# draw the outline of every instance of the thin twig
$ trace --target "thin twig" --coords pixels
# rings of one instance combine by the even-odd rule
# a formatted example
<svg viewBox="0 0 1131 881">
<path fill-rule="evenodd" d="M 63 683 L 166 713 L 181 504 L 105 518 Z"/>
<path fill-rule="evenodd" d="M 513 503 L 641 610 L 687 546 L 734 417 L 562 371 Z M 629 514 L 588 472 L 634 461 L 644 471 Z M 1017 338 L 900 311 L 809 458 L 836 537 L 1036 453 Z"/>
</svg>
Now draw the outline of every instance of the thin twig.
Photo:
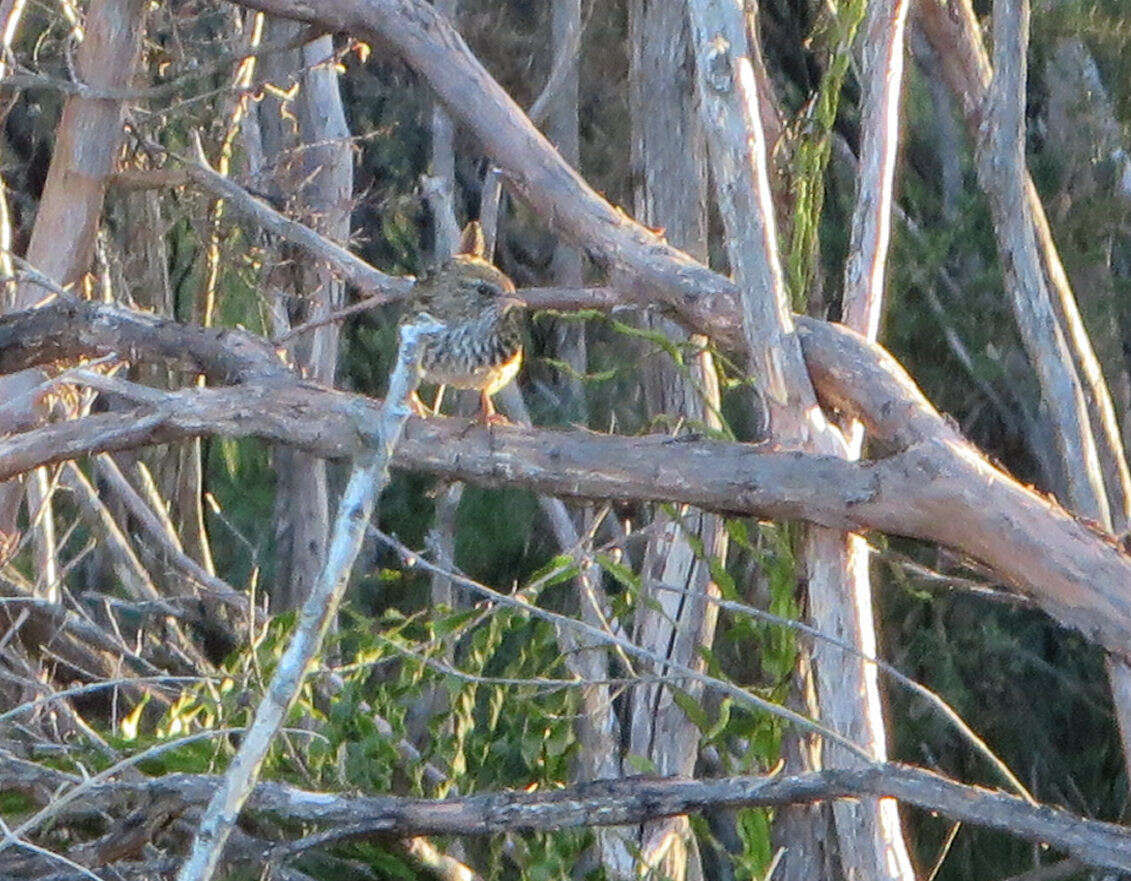
<svg viewBox="0 0 1131 881">
<path fill-rule="evenodd" d="M 635 644 L 629 640 L 561 614 L 534 606 L 522 599 L 496 591 L 489 587 L 453 572 L 447 574 L 453 582 L 482 595 L 496 603 L 525 611 L 529 614 L 583 634 L 598 642 L 619 648 L 629 654 L 668 668 L 686 678 L 701 682 L 709 687 L 735 698 L 738 702 L 769 713 L 828 739 L 855 755 L 870 762 L 870 758 L 864 748 L 817 722 L 783 706 L 776 704 L 738 686 L 695 670 Z M 424 559 L 393 537 L 371 526 L 370 531 L 389 547 L 400 554 L 402 558 L 431 572 L 439 570 L 437 566 Z"/>
<path fill-rule="evenodd" d="M 925 699 L 956 727 L 959 732 L 999 773 L 1019 795 L 1031 804 L 1039 803 L 1005 763 L 990 748 L 984 741 L 941 696 L 903 673 L 891 664 L 864 651 L 854 644 L 831 635 L 802 622 L 783 617 L 744 603 L 727 600 L 711 595 L 706 600 L 722 609 L 750 616 L 779 626 L 786 627 L 811 638 L 837 647 L 841 650 L 874 665 L 904 687 Z M 693 595 L 691 591 L 671 585 L 657 584 L 657 590 L 686 595 Z"/>
</svg>

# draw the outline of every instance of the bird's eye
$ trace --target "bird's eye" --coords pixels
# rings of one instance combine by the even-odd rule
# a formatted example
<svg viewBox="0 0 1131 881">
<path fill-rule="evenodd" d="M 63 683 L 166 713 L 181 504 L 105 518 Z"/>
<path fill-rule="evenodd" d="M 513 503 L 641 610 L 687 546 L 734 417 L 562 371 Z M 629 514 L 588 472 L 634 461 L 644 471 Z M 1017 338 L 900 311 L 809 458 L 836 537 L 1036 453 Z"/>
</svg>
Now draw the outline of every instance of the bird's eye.
<svg viewBox="0 0 1131 881">
<path fill-rule="evenodd" d="M 479 295 L 485 298 L 493 298 L 499 295 L 499 291 L 492 285 L 486 282 L 481 282 L 476 285 L 476 290 Z"/>
</svg>

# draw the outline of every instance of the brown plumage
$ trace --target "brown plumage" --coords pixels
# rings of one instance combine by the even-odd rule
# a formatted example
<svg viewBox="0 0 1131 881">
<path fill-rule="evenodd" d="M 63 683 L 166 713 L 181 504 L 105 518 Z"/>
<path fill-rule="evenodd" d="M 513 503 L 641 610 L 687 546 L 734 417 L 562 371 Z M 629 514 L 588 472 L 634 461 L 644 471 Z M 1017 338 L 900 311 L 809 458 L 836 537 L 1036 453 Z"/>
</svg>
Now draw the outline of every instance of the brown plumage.
<svg viewBox="0 0 1131 881">
<path fill-rule="evenodd" d="M 417 284 L 402 321 L 432 320 L 445 326 L 445 330 L 425 343 L 422 365 L 426 382 L 464 389 L 478 389 L 481 394 L 481 416 L 486 422 L 499 420 L 490 397 L 514 379 L 521 365 L 523 354 L 520 309 L 523 303 L 514 296 L 515 289 L 511 280 L 483 257 L 482 233 L 474 223 L 464 231 L 460 252 Z M 423 408 L 417 399 L 414 404 L 423 416 Z"/>
</svg>

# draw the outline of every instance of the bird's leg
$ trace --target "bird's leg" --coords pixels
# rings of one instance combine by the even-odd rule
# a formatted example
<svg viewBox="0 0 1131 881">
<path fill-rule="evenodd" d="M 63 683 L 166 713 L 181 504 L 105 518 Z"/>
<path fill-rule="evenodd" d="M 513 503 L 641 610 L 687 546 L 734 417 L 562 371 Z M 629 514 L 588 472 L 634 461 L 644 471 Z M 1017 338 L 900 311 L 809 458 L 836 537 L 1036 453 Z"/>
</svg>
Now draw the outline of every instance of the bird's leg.
<svg viewBox="0 0 1131 881">
<path fill-rule="evenodd" d="M 503 415 L 498 413 L 496 410 L 491 397 L 486 390 L 481 390 L 480 395 L 481 410 L 479 416 L 479 421 L 486 425 L 501 424 L 509 424 L 509 420 Z"/>
<path fill-rule="evenodd" d="M 440 410 L 446 389 L 446 385 L 439 385 L 436 392 L 431 415 L 437 416 L 440 415 Z"/>
</svg>

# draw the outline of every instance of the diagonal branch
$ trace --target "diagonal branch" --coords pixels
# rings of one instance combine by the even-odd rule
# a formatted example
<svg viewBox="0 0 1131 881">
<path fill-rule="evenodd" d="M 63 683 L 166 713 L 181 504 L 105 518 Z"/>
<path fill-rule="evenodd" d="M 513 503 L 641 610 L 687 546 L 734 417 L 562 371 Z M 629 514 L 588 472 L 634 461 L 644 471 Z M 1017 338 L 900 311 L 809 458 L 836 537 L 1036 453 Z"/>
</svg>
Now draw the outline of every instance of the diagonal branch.
<svg viewBox="0 0 1131 881">
<path fill-rule="evenodd" d="M 434 326 L 412 325 L 401 327 L 399 356 L 390 382 L 389 395 L 375 417 L 355 424 L 373 428 L 373 436 L 355 458 L 337 513 L 324 565 L 301 608 L 298 627 L 281 658 L 238 751 L 206 809 L 198 827 L 190 855 L 178 873 L 178 881 L 209 881 L 218 866 L 222 851 L 243 806 L 254 787 L 264 759 L 289 709 L 293 706 L 304 679 L 336 615 L 377 498 L 389 481 L 389 464 L 411 411 L 407 403 L 419 385 L 424 336 L 434 331 Z"/>
</svg>

